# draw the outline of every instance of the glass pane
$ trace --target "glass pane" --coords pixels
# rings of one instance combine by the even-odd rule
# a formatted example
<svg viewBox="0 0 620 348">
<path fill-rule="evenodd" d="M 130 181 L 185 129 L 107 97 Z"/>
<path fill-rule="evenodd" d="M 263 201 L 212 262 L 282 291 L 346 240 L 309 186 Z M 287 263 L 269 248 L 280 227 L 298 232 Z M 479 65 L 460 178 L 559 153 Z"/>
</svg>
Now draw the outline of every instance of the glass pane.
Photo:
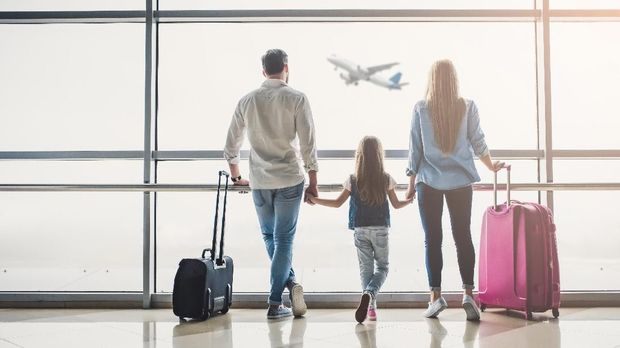
<svg viewBox="0 0 620 348">
<path fill-rule="evenodd" d="M 477 102 L 490 148 L 535 149 L 537 145 L 534 25 L 530 23 L 321 23 L 253 24 L 161 24 L 160 81 L 159 145 L 162 150 L 189 149 L 222 149 L 232 114 L 239 99 L 249 91 L 259 87 L 263 80 L 259 58 L 268 48 L 281 47 L 287 51 L 291 68 L 290 85 L 306 93 L 312 106 L 317 133 L 317 145 L 323 149 L 353 149 L 364 134 L 379 135 L 386 149 L 407 148 L 409 127 L 413 105 L 424 96 L 428 71 L 434 60 L 451 57 L 458 69 L 462 95 Z M 398 71 L 403 73 L 403 82 L 411 82 L 401 90 L 390 90 L 360 80 L 359 86 L 347 85 L 326 59 L 332 53 L 366 66 L 400 61 L 400 66 L 379 74 L 388 77 Z M 404 44 L 394 44 L 394 37 L 407 38 Z M 472 46 L 474 36 L 477 44 Z"/>
<path fill-rule="evenodd" d="M 616 160 L 554 160 L 554 182 L 566 182 L 573 183 L 586 182 L 601 183 L 618 182 L 618 173 L 620 173 L 620 161 Z M 587 167 L 587 171 L 583 169 Z"/>
<path fill-rule="evenodd" d="M 145 10 L 145 0 L 105 0 L 95 1 L 91 0 L 87 1 L 77 0 L 48 0 L 44 1 L 34 0 L 3 0 L 0 3 L 0 11 L 70 11 L 107 10 Z"/>
<path fill-rule="evenodd" d="M 143 148 L 144 100 L 144 24 L 112 24 L 102 25 L 82 24 L 20 25 L 0 25 L 0 75 L 2 79 L 0 86 L 0 151 L 59 150 L 131 150 Z"/>
<path fill-rule="evenodd" d="M 578 0 L 550 0 L 550 8 L 555 9 L 620 9 L 620 3 L 616 0 L 590 0 L 586 1 Z"/>
<path fill-rule="evenodd" d="M 558 251 L 560 260 L 562 290 L 620 290 L 620 261 L 617 256 L 620 248 L 620 218 L 618 214 L 618 192 L 565 192 L 561 191 L 554 194 L 555 214 L 555 221 L 557 228 Z"/>
<path fill-rule="evenodd" d="M 351 233 L 347 228 L 348 205 L 337 209 L 305 205 L 301 209 L 294 251 L 294 267 L 299 278 L 308 292 L 359 291 L 358 266 L 356 252 Z M 202 249 L 210 244 L 214 215 L 215 193 L 158 193 L 157 201 L 157 292 L 170 292 L 179 260 L 185 257 L 198 257 Z M 266 292 L 269 287 L 269 264 L 262 239 L 251 195 L 234 193 L 228 197 L 229 203 L 226 224 L 226 253 L 235 259 L 235 292 Z M 424 241 L 417 204 L 397 211 L 392 210 L 392 227 L 390 233 L 390 274 L 384 288 L 387 291 L 423 291 L 427 289 L 426 272 L 424 264 Z M 221 168 L 225 162 L 202 161 L 198 162 L 160 162 L 158 176 L 162 182 L 205 182 L 204 176 L 216 178 L 216 170 Z M 449 216 L 446 212 L 444 219 L 446 238 L 444 249 L 444 289 L 457 290 L 461 287 L 456 258 L 456 252 L 450 240 Z M 321 161 L 323 168 L 319 175 L 319 183 L 342 183 L 351 170 L 351 161 L 332 161 Z M 479 244 L 482 213 L 493 201 L 491 192 L 475 192 L 472 216 L 472 237 L 477 250 Z M 515 182 L 533 181 L 536 177 L 536 161 L 515 161 Z M 406 183 L 403 175 L 396 172 L 397 167 L 404 173 L 404 161 L 388 161 L 387 166 L 399 183 Z M 537 192 L 513 192 L 513 198 L 525 201 L 537 201 Z M 338 192 L 325 193 L 321 196 L 336 197 Z M 482 177 L 489 177 L 479 169 Z M 399 191 L 401 197 L 405 192 Z"/>
<path fill-rule="evenodd" d="M 551 62 L 553 121 L 553 140 L 555 148 L 576 149 L 594 149 L 601 148 L 620 149 L 620 139 L 617 135 L 617 131 L 620 127 L 620 120 L 617 116 L 620 112 L 620 107 L 617 102 L 620 97 L 620 91 L 617 87 L 620 82 L 620 46 L 608 43 L 615 42 L 620 35 L 620 23 L 551 23 Z"/>
<path fill-rule="evenodd" d="M 46 192 L 3 192 L 0 196 L 0 278 L 0 291 L 140 291 L 142 287 L 142 217 L 143 195 L 139 193 L 100 193 L 80 192 L 68 193 Z"/>
<path fill-rule="evenodd" d="M 526 0 L 504 0 L 492 2 L 481 0 L 476 0 L 467 2 L 455 0 L 447 0 L 442 1 L 424 0 L 414 2 L 405 0 L 392 0 L 388 2 L 381 2 L 365 0 L 331 0 L 301 1 L 271 0 L 258 2 L 245 0 L 224 1 L 222 0 L 206 2 L 198 0 L 162 0 L 160 3 L 160 9 L 417 9 L 461 9 L 465 8 L 484 9 L 492 8 L 495 9 L 520 9 L 533 8 L 533 2 Z"/>
<path fill-rule="evenodd" d="M 107 160 L 103 161 L 40 161 L 21 160 L 17 161 L 0 161 L 0 184 L 139 184 L 143 183 L 143 162 L 138 160 L 124 161 Z"/>
</svg>

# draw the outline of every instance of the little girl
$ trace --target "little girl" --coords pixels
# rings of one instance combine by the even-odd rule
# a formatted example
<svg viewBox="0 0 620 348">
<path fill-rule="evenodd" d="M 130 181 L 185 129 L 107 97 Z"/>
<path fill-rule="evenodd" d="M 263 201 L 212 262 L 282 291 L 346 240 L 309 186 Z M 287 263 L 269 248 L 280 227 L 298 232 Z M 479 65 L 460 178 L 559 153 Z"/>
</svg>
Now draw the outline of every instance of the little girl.
<svg viewBox="0 0 620 348">
<path fill-rule="evenodd" d="M 376 320 L 376 297 L 387 276 L 389 261 L 388 231 L 390 226 L 390 215 L 386 195 L 395 209 L 399 209 L 411 203 L 413 199 L 400 201 L 395 193 L 396 181 L 384 171 L 383 156 L 383 150 L 379 139 L 373 136 L 366 136 L 361 140 L 356 153 L 356 163 L 355 174 L 348 177 L 343 186 L 343 190 L 337 199 L 326 199 L 315 197 L 310 197 L 311 201 L 316 204 L 332 207 L 340 207 L 350 196 L 349 221 L 349 229 L 354 230 L 354 239 L 357 249 L 361 280 L 363 291 L 355 316 L 356 320 L 361 324 L 367 317 L 371 320 Z"/>
</svg>

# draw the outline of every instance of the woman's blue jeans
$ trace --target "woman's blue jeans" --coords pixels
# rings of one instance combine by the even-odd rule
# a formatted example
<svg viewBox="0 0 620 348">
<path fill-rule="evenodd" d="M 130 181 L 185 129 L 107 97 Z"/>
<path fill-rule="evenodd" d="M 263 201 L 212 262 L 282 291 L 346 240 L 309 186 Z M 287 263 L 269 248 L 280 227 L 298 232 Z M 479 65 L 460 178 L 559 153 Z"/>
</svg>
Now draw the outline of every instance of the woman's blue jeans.
<svg viewBox="0 0 620 348">
<path fill-rule="evenodd" d="M 474 288 L 474 279 L 475 253 L 471 237 L 471 231 L 470 227 L 473 191 L 471 186 L 450 190 L 441 190 L 435 189 L 423 183 L 418 183 L 416 187 L 419 210 L 425 235 L 426 265 L 430 289 L 438 291 L 441 289 L 443 260 L 442 253 L 442 241 L 443 237 L 442 224 L 443 205 L 445 197 L 449 211 L 453 237 L 456 245 L 459 268 L 464 289 Z"/>
</svg>

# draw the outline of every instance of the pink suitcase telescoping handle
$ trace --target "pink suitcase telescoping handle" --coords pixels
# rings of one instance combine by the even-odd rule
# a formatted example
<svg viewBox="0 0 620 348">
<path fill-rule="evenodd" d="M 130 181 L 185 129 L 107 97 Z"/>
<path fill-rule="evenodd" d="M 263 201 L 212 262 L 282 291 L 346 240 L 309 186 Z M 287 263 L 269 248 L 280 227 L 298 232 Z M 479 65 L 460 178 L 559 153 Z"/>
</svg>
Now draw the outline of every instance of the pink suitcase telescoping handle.
<svg viewBox="0 0 620 348">
<path fill-rule="evenodd" d="M 510 186 L 511 182 L 510 177 L 511 169 L 511 165 L 503 164 L 502 168 L 505 168 L 507 172 L 507 183 L 506 187 L 507 197 L 507 205 L 510 205 L 511 201 L 510 196 Z M 494 197 L 494 202 L 493 209 L 497 211 L 497 194 L 498 190 L 497 185 L 497 171 L 495 171 L 494 174 L 494 181 L 493 185 Z"/>
</svg>

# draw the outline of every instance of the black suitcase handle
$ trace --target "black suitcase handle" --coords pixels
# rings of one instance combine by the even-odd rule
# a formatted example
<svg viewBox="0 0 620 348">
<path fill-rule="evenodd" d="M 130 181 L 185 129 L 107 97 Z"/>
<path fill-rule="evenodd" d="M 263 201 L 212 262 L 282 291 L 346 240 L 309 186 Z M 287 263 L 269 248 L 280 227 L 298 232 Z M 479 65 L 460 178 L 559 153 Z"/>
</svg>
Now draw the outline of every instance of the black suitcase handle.
<svg viewBox="0 0 620 348">
<path fill-rule="evenodd" d="M 216 265 L 223 265 L 224 247 L 225 219 L 226 213 L 227 200 L 228 186 L 228 180 L 230 176 L 229 172 L 223 171 L 218 171 L 218 185 L 216 199 L 216 210 L 214 222 L 213 235 L 212 240 L 212 244 L 211 248 L 205 249 L 203 251 L 202 256 L 204 259 L 206 251 L 209 251 L 211 259 L 215 261 Z M 224 197 L 222 213 L 222 221 L 220 241 L 219 252 L 219 256 L 216 260 L 217 229 L 219 217 L 219 206 L 221 187 L 222 176 L 224 176 L 225 180 Z"/>
</svg>

